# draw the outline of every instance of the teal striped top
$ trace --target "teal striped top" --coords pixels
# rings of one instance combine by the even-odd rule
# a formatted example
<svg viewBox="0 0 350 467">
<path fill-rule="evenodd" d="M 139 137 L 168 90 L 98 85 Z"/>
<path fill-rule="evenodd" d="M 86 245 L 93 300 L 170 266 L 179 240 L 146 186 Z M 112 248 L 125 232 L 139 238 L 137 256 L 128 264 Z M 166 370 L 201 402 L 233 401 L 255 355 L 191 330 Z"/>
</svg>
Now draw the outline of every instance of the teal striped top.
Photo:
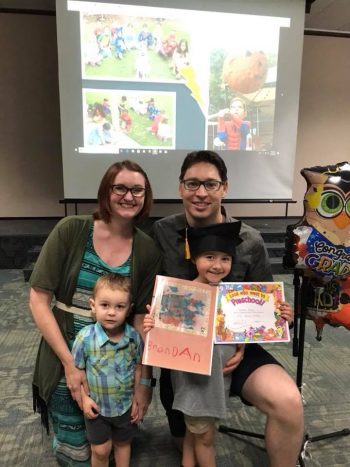
<svg viewBox="0 0 350 467">
<path fill-rule="evenodd" d="M 90 230 L 84 253 L 80 271 L 78 276 L 76 289 L 72 299 L 72 306 L 86 310 L 90 310 L 89 299 L 91 296 L 93 287 L 100 276 L 113 272 L 115 272 L 125 276 L 130 276 L 131 262 L 131 256 L 121 265 L 116 267 L 112 267 L 105 263 L 97 254 L 94 248 L 93 241 L 93 225 Z M 81 316 L 77 314 L 74 314 L 74 336 L 85 326 L 94 322 L 93 318 Z"/>
</svg>

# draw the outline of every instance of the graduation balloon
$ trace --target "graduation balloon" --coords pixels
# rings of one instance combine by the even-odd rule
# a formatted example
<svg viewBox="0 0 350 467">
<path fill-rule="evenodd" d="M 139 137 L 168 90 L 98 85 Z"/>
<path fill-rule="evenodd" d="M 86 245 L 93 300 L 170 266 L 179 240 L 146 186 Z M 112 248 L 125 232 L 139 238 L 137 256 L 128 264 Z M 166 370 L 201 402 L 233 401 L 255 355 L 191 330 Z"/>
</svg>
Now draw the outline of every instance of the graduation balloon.
<svg viewBox="0 0 350 467">
<path fill-rule="evenodd" d="M 297 224 L 288 227 L 287 233 L 285 265 L 304 270 L 304 276 L 308 277 L 307 310 L 308 316 L 315 321 L 318 332 L 318 338 L 320 338 L 324 324 L 342 325 L 350 330 L 350 164 L 346 161 L 329 166 L 305 168 L 300 172 L 307 182 L 307 188 L 304 198 L 304 212 L 303 217 Z"/>
</svg>

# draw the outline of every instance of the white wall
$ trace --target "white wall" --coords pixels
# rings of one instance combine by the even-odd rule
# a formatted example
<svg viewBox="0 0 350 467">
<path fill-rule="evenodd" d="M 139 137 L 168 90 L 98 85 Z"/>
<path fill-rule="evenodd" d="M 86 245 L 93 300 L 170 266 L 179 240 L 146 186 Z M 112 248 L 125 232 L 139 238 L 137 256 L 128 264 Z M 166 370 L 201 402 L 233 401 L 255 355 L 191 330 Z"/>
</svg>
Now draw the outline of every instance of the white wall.
<svg viewBox="0 0 350 467">
<path fill-rule="evenodd" d="M 57 202 L 63 197 L 58 92 L 57 52 L 55 16 L 0 13 L 0 41 L 2 45 L 2 64 L 0 76 L 0 101 L 2 105 L 0 116 L 0 217 L 47 217 L 64 215 L 64 207 Z M 305 36 L 302 69 L 298 133 L 293 197 L 298 203 L 289 207 L 288 216 L 301 216 L 303 211 L 302 205 L 306 184 L 300 174 L 302 168 L 317 165 L 326 165 L 350 159 L 350 85 L 350 38 Z M 284 216 L 285 206 L 272 204 L 266 205 L 235 204 L 226 206 L 229 213 L 236 216 Z M 163 216 L 181 209 L 180 205 L 155 205 L 151 215 Z M 80 204 L 78 212 L 90 212 L 94 206 Z M 68 213 L 74 212 L 72 207 Z"/>
</svg>

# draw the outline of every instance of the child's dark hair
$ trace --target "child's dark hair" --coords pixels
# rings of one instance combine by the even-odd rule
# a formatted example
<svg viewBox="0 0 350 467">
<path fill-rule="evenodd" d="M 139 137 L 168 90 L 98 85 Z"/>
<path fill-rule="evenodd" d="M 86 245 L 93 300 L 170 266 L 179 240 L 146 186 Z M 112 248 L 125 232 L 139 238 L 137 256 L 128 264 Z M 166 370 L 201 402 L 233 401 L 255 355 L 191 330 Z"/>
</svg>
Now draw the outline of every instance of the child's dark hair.
<svg viewBox="0 0 350 467">
<path fill-rule="evenodd" d="M 188 41 L 185 39 L 181 39 L 178 44 L 177 47 L 177 52 L 180 53 L 186 53 L 184 54 L 188 53 L 189 50 L 188 45 Z M 184 45 L 186 46 L 184 52 L 181 47 L 182 44 L 186 44 Z"/>
<path fill-rule="evenodd" d="M 99 277 L 95 284 L 92 292 L 92 296 L 94 299 L 99 289 L 104 288 L 108 288 L 112 290 L 121 290 L 128 293 L 130 297 L 130 302 L 132 301 L 131 292 L 131 282 L 130 278 L 117 273 L 109 273 Z"/>
</svg>

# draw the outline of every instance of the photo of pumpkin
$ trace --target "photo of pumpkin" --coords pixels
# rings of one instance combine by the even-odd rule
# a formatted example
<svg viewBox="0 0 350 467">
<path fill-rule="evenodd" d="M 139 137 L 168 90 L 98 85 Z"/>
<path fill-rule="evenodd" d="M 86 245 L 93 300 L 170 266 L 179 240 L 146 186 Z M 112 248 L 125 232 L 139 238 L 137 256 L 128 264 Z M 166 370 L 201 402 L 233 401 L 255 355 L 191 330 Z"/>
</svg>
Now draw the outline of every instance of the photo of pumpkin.
<svg viewBox="0 0 350 467">
<path fill-rule="evenodd" d="M 222 77 L 223 81 L 230 89 L 245 94 L 254 92 L 260 89 L 265 84 L 268 67 L 268 61 L 264 52 L 260 51 L 248 51 L 243 55 L 235 55 L 229 54 L 226 58 L 223 64 Z"/>
</svg>

